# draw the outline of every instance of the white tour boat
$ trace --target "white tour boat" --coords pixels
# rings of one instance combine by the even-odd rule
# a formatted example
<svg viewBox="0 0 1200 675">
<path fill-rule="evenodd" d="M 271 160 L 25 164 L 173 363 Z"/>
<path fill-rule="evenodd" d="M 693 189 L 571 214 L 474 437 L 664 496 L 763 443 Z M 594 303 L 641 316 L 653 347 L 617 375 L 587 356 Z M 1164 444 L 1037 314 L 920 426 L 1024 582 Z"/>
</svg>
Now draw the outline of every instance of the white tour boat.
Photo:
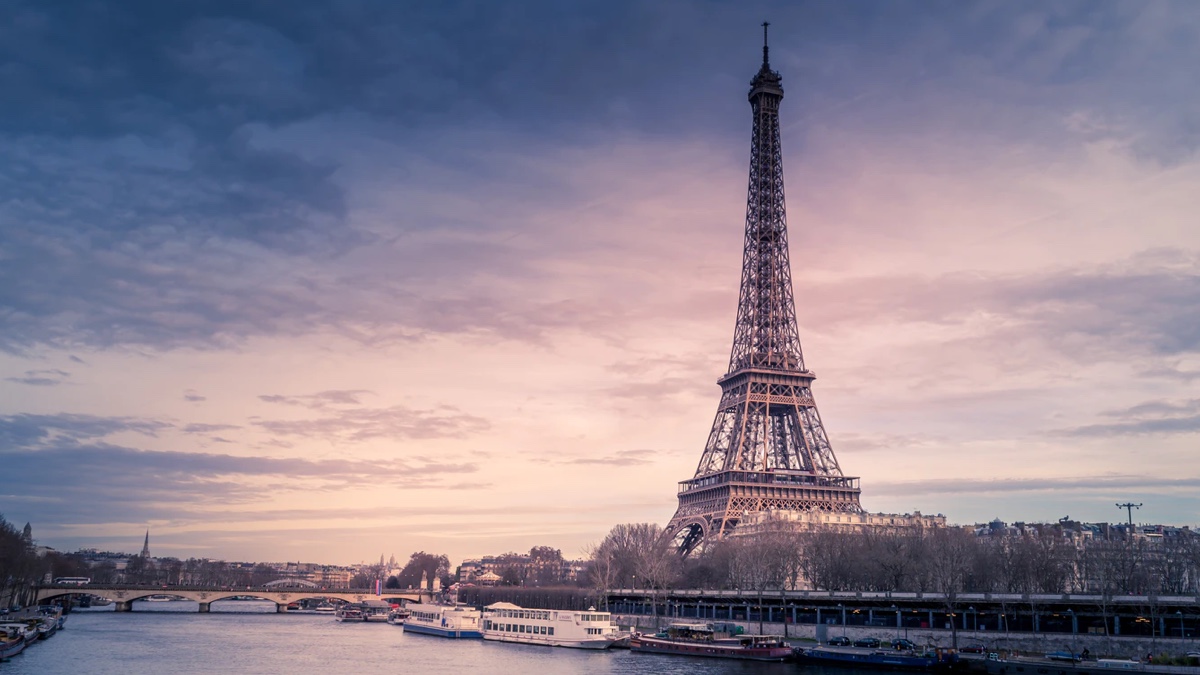
<svg viewBox="0 0 1200 675">
<path fill-rule="evenodd" d="M 620 631 L 612 621 L 610 612 L 562 610 L 527 609 L 511 603 L 499 602 L 486 607 L 483 616 L 483 637 L 488 640 L 585 649 L 605 649 L 626 638 L 628 634 Z"/>
<path fill-rule="evenodd" d="M 411 604 L 406 607 L 410 612 L 403 625 L 404 632 L 421 633 L 451 638 L 481 638 L 481 614 L 479 610 L 458 605 L 452 606 L 425 604 Z"/>
</svg>

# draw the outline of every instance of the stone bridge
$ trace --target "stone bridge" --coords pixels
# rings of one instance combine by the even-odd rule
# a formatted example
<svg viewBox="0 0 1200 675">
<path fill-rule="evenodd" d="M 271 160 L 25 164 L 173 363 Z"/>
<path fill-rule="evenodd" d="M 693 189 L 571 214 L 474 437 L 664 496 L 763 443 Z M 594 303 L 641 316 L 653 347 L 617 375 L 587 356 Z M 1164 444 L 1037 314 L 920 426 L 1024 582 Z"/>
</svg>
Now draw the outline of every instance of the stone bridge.
<svg viewBox="0 0 1200 675">
<path fill-rule="evenodd" d="M 382 596 L 377 596 L 372 589 L 325 589 L 309 587 L 213 587 L 117 585 L 95 584 L 77 585 L 47 584 L 36 587 L 36 597 L 39 604 L 69 595 L 92 595 L 114 600 L 118 612 L 131 611 L 133 601 L 153 596 L 166 596 L 199 602 L 199 613 L 209 612 L 211 603 L 236 597 L 249 597 L 275 602 L 279 613 L 287 612 L 287 604 L 305 599 L 331 599 L 349 602 L 360 602 L 371 599 L 378 599 L 395 602 L 403 601 L 418 602 L 432 598 L 432 592 L 413 589 L 384 589 Z"/>
</svg>

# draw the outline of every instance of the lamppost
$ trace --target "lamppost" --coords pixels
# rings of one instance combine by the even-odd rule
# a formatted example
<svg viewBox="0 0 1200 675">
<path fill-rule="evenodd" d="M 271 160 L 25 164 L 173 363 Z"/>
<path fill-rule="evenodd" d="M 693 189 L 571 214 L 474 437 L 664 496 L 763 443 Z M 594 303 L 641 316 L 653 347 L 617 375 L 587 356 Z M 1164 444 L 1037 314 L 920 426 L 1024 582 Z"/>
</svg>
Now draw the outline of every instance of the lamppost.
<svg viewBox="0 0 1200 675">
<path fill-rule="evenodd" d="M 896 616 L 896 640 L 900 640 L 900 634 L 901 616 L 897 607 L 894 603 L 891 607 Z"/>
<path fill-rule="evenodd" d="M 1179 618 L 1180 625 L 1181 639 L 1187 638 L 1186 637 L 1182 611 L 1177 609 L 1176 613 Z"/>
<path fill-rule="evenodd" d="M 843 627 L 843 636 L 847 635 L 846 634 L 846 611 L 845 606 L 841 603 L 837 604 L 841 614 L 841 623 Z"/>
<path fill-rule="evenodd" d="M 1076 650 L 1076 646 L 1077 622 L 1077 618 L 1073 609 L 1068 607 L 1067 612 L 1070 617 L 1072 630 L 1071 651 L 1072 660 L 1080 658 Z"/>
<path fill-rule="evenodd" d="M 972 632 L 978 632 L 978 620 L 976 611 L 973 606 L 969 606 L 968 611 L 972 616 Z"/>
</svg>

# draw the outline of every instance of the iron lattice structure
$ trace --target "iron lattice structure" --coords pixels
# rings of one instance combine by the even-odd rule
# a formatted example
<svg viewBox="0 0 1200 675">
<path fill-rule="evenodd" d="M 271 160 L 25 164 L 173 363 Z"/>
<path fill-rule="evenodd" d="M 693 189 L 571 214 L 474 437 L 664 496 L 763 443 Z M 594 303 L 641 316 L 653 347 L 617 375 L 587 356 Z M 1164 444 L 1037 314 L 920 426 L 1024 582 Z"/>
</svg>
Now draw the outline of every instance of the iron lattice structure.
<svg viewBox="0 0 1200 675">
<path fill-rule="evenodd" d="M 860 512 L 858 479 L 844 476 L 825 432 L 810 388 L 815 375 L 805 367 L 797 325 L 788 249 L 779 117 L 779 106 L 783 96 L 782 77 L 770 69 L 764 24 L 763 65 L 750 84 L 749 101 L 754 112 L 742 275 L 740 295 L 728 373 L 718 381 L 723 393 L 709 438 L 693 479 L 680 482 L 678 510 L 666 528 L 685 555 L 706 539 L 729 533 L 746 513 L 768 510 L 814 510 Z"/>
</svg>

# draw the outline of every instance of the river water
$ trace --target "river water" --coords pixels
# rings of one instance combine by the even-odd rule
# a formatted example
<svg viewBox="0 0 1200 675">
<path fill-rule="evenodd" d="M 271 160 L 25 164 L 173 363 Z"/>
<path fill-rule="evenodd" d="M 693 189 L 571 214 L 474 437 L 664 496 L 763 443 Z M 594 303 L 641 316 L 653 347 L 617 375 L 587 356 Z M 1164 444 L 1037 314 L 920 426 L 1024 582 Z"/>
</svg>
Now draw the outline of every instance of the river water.
<svg viewBox="0 0 1200 675">
<path fill-rule="evenodd" d="M 405 632 L 387 623 L 338 623 L 329 615 L 298 613 L 276 614 L 274 603 L 254 601 L 212 602 L 212 613 L 198 614 L 195 601 L 137 602 L 133 612 L 115 613 L 110 607 L 75 611 L 68 616 L 64 630 L 0 665 L 0 674 L 52 675 L 77 673 L 89 675 L 173 675 L 199 673 L 259 674 L 344 673 L 379 675 L 387 673 L 453 673 L 561 675 L 587 674 L 794 675 L 801 670 L 795 664 L 772 664 L 633 653 L 627 650 L 591 651 L 499 643 L 480 640 L 453 640 Z M 818 669 L 804 669 L 805 675 L 827 675 Z M 837 670 L 835 675 L 861 675 L 849 670 Z"/>
</svg>

